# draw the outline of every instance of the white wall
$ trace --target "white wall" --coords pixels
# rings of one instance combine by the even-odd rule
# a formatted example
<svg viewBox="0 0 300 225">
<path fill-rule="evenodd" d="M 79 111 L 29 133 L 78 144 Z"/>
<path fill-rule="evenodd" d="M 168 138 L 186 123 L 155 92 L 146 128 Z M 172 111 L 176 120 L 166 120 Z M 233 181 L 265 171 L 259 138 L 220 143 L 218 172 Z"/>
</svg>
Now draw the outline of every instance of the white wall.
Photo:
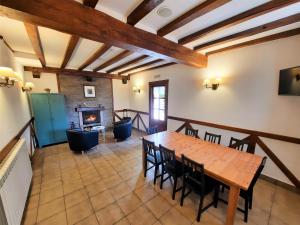
<svg viewBox="0 0 300 225">
<path fill-rule="evenodd" d="M 33 73 L 28 71 L 24 73 L 24 77 L 26 82 L 32 82 L 35 86 L 32 91 L 32 93 L 45 93 L 45 88 L 49 88 L 51 93 L 58 93 L 57 79 L 56 74 L 50 73 L 41 73 L 41 74 L 40 78 L 33 78 L 32 74 Z"/>
<path fill-rule="evenodd" d="M 169 79 L 169 115 L 205 121 L 243 128 L 251 129 L 297 137 L 300 138 L 300 97 L 290 96 L 278 96 L 278 90 L 279 70 L 300 65 L 300 36 L 292 37 L 234 50 L 210 56 L 208 60 L 208 67 L 204 69 L 197 69 L 182 65 L 176 65 L 142 73 L 132 76 L 128 89 L 130 97 L 129 108 L 148 112 L 149 105 L 148 86 L 149 81 Z M 290 144 L 266 139 L 266 143 L 299 179 L 300 177 L 300 168 L 298 164 L 300 156 L 299 145 Z M 199 129 L 201 137 L 206 130 L 222 134 L 222 144 L 228 145 L 230 136 L 245 137 L 245 134 L 236 134 L 206 127 L 194 126 Z M 211 76 L 221 76 L 224 81 L 216 92 L 203 87 L 203 80 Z M 282 181 L 289 183 L 287 179 L 269 159 L 264 173 Z M 182 123 L 168 120 L 168 130 L 176 130 Z M 142 86 L 143 90 L 141 94 L 134 93 L 131 87 L 135 85 Z M 126 88 L 121 92 L 115 92 L 115 98 L 126 95 Z M 160 75 L 160 79 L 154 79 L 155 75 Z M 258 148 L 258 154 L 263 154 Z"/>
<path fill-rule="evenodd" d="M 14 87 L 8 88 L 4 87 L 0 87 L 0 151 L 19 131 L 30 119 L 30 114 L 27 99 L 26 93 L 22 92 L 19 82 Z M 15 60 L 12 53 L 3 42 L 3 40 L 0 40 L 0 66 L 11 67 L 14 71 L 18 72 L 23 76 L 23 69 Z M 29 146 L 29 133 L 28 130 L 25 134 L 25 138 L 27 139 L 27 143 Z"/>
<path fill-rule="evenodd" d="M 114 79 L 112 83 L 113 85 L 113 94 L 114 110 L 125 109 L 129 109 L 129 85 L 127 84 L 123 84 L 121 80 L 116 80 Z"/>
</svg>

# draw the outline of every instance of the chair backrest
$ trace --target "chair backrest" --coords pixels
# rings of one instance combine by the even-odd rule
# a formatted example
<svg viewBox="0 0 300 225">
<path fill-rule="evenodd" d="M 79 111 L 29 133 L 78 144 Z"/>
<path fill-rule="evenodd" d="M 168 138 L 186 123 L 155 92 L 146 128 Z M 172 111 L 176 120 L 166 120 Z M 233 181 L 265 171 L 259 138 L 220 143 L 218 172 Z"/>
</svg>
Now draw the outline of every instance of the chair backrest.
<svg viewBox="0 0 300 225">
<path fill-rule="evenodd" d="M 221 135 L 213 134 L 214 133 L 205 132 L 205 135 L 204 140 L 207 141 L 214 143 L 220 144 L 221 140 Z"/>
<path fill-rule="evenodd" d="M 255 174 L 255 175 L 250 184 L 248 190 L 253 190 L 254 187 L 260 175 L 264 168 L 266 163 L 267 157 L 263 157 L 263 159 L 260 165 Z"/>
<path fill-rule="evenodd" d="M 148 155 L 152 156 L 155 160 L 156 163 L 157 161 L 157 156 L 156 152 L 157 150 L 155 146 L 154 142 L 149 141 L 143 138 L 143 150 L 144 150 L 146 155 Z"/>
<path fill-rule="evenodd" d="M 155 125 L 155 127 L 150 127 L 146 129 L 147 134 L 149 135 L 153 134 L 158 133 L 158 129 Z"/>
<path fill-rule="evenodd" d="M 185 131 L 185 135 L 186 135 L 194 137 L 198 137 L 198 130 L 196 129 L 186 127 Z"/>
<path fill-rule="evenodd" d="M 242 138 L 242 140 L 232 137 L 231 136 L 230 142 L 228 147 L 233 148 L 238 150 L 243 151 L 246 146 L 247 146 L 246 150 L 248 151 L 249 145 L 249 140 L 243 140 Z"/>
<path fill-rule="evenodd" d="M 173 160 L 176 160 L 175 151 L 173 150 L 171 150 L 161 145 L 159 145 L 159 149 L 161 157 L 161 159 L 162 163 L 166 163 Z"/>
<path fill-rule="evenodd" d="M 204 165 L 196 162 L 182 154 L 181 158 L 183 166 L 184 176 L 183 178 L 185 183 L 187 180 L 191 181 L 198 186 L 202 188 L 201 189 L 202 192 L 205 186 L 205 182 Z"/>
</svg>

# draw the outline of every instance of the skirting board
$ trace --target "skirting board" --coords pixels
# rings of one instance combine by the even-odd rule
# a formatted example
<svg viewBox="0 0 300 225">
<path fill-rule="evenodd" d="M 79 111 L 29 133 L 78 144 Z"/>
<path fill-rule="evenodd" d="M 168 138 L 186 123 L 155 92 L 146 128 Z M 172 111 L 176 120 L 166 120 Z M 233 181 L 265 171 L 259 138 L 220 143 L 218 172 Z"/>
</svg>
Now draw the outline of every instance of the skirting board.
<svg viewBox="0 0 300 225">
<path fill-rule="evenodd" d="M 291 191 L 295 193 L 300 194 L 300 190 L 298 189 L 294 186 L 278 180 L 268 176 L 261 174 L 259 178 L 274 184 L 287 190 Z"/>
</svg>

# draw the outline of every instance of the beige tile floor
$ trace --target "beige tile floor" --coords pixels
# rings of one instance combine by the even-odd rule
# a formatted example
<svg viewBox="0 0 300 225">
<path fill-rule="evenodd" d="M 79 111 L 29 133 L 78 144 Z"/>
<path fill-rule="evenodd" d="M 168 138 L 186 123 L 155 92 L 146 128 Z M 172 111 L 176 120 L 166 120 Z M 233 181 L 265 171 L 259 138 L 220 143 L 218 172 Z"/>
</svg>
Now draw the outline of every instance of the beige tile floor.
<svg viewBox="0 0 300 225">
<path fill-rule="evenodd" d="M 203 214 L 199 224 L 195 220 L 199 198 L 192 194 L 186 199 L 182 208 L 179 204 L 179 193 L 174 201 L 171 200 L 171 183 L 165 182 L 163 190 L 159 190 L 159 185 L 154 186 L 152 180 L 154 173 L 150 171 L 146 179 L 143 177 L 141 157 L 141 141 L 137 132 L 125 142 L 114 142 L 111 133 L 107 133 L 106 143 L 102 143 L 95 149 L 84 155 L 72 153 L 67 144 L 53 146 L 42 149 L 38 154 L 33 163 L 34 176 L 28 204 L 23 221 L 25 225 L 70 225 L 75 224 L 88 225 L 125 224 L 141 225 L 156 224 L 179 225 L 192 224 L 215 225 L 223 224 L 226 217 L 226 205 L 220 202 L 217 209 L 211 208 Z M 253 208 L 249 214 L 248 225 L 300 225 L 300 196 L 260 179 L 255 188 Z M 245 224 L 241 213 L 237 211 L 235 224 Z"/>
</svg>

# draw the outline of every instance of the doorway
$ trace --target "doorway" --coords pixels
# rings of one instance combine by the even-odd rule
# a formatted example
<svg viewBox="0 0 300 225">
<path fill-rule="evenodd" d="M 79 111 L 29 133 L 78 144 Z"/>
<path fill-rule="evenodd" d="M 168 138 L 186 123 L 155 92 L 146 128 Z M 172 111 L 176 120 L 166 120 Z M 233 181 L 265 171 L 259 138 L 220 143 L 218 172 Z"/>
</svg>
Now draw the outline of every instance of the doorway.
<svg viewBox="0 0 300 225">
<path fill-rule="evenodd" d="M 168 86 L 169 80 L 161 80 L 163 81 L 159 81 L 151 82 L 149 84 L 149 110 L 150 108 L 149 117 L 149 127 L 157 127 L 157 128 L 159 132 L 167 130 L 168 105 Z"/>
</svg>

